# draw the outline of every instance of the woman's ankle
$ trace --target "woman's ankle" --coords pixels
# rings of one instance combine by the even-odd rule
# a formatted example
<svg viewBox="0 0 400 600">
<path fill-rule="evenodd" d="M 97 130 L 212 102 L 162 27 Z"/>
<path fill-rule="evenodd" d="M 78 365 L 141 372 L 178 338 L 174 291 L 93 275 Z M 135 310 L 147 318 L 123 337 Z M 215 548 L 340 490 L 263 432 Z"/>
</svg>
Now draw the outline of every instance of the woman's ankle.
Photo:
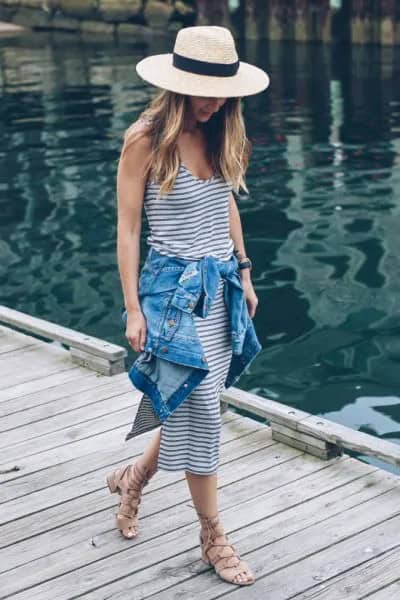
<svg viewBox="0 0 400 600">
<path fill-rule="evenodd" d="M 201 513 L 197 512 L 199 520 L 200 528 L 200 532 L 203 538 L 209 535 L 207 534 L 212 534 L 220 536 L 224 535 L 224 529 L 221 522 L 218 512 L 208 513 Z"/>
</svg>

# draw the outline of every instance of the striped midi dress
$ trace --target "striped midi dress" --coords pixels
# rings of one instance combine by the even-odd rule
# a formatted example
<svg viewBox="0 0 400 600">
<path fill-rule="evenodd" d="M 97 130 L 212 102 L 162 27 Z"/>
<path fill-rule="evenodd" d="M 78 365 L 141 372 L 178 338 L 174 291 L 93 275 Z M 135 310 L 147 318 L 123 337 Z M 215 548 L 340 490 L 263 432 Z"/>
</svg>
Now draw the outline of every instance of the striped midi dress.
<svg viewBox="0 0 400 600">
<path fill-rule="evenodd" d="M 185 470 L 197 474 L 214 474 L 218 470 L 221 427 L 220 393 L 223 389 L 232 355 L 229 316 L 223 295 L 225 282 L 221 277 L 214 301 L 206 318 L 193 314 L 196 329 L 207 359 L 209 370 L 206 376 L 166 420 L 161 427 L 160 448 L 157 468 L 169 471 Z M 159 185 L 147 180 L 144 198 L 144 208 L 149 227 L 148 243 L 161 253 L 188 259 L 200 259 L 205 255 L 212 255 L 221 260 L 229 260 L 233 253 L 234 245 L 230 236 L 229 219 L 229 198 L 232 187 L 218 174 L 208 179 L 196 178 L 182 162 L 173 189 L 165 196 L 158 198 Z M 144 394 L 138 409 L 130 437 L 154 427 L 159 423 L 152 409 L 150 399 Z"/>
</svg>

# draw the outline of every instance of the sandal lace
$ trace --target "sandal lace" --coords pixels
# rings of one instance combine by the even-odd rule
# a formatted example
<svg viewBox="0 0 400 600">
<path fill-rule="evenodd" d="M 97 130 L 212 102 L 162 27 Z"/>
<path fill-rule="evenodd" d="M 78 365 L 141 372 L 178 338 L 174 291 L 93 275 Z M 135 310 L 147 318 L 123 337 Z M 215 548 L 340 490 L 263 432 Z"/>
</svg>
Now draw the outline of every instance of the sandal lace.
<svg viewBox="0 0 400 600">
<path fill-rule="evenodd" d="M 124 468 L 120 478 L 120 482 L 126 481 L 126 485 L 120 486 L 120 503 L 117 514 L 117 518 L 123 528 L 132 527 L 137 527 L 137 519 L 138 509 L 141 502 L 141 494 L 144 487 L 148 484 L 151 477 L 152 477 L 158 468 L 145 465 L 140 468 L 136 461 L 134 464 L 129 464 Z"/>
<path fill-rule="evenodd" d="M 204 546 L 204 553 L 218 572 L 228 568 L 238 567 L 241 562 L 241 558 L 234 545 L 229 543 L 216 543 L 216 538 L 224 536 L 228 537 L 220 524 L 219 516 L 215 515 L 210 517 L 205 516 L 197 511 L 197 513 L 203 526 L 207 532 L 207 537 L 205 541 L 201 533 L 201 539 Z M 232 551 L 227 555 L 222 555 L 222 553 L 218 553 L 211 557 L 209 554 L 210 549 L 215 547 L 228 548 Z M 218 563 L 222 560 L 226 561 L 221 565 Z M 233 558 L 234 564 L 231 563 Z"/>
</svg>

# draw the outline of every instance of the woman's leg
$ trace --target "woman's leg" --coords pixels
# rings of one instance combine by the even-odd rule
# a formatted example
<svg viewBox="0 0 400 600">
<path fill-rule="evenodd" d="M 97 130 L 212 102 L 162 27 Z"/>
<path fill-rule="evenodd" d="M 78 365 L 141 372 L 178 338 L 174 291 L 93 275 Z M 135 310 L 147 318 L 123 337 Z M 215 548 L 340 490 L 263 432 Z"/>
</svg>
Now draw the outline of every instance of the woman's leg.
<svg viewBox="0 0 400 600">
<path fill-rule="evenodd" d="M 200 516 L 210 518 L 214 517 L 218 514 L 217 501 L 217 474 L 206 475 L 195 474 L 185 470 L 186 477 L 196 511 Z M 253 580 L 249 573 L 248 575 L 244 568 L 233 577 L 237 583 Z M 216 538 L 216 543 L 220 544 L 229 543 L 224 533 Z M 204 518 L 200 522 L 202 536 L 207 535 L 208 529 L 205 523 Z M 222 550 L 218 547 L 214 550 Z"/>
<path fill-rule="evenodd" d="M 156 470 L 157 466 L 160 443 L 161 427 L 155 434 L 145 448 L 142 454 L 138 459 L 141 465 L 147 465 L 151 467 L 151 471 Z"/>
<path fill-rule="evenodd" d="M 198 513 L 210 516 L 217 514 L 217 474 L 207 475 L 201 475 L 192 473 L 185 470 L 185 474 L 194 504 Z"/>
<path fill-rule="evenodd" d="M 160 441 L 160 431 L 159 429 L 147 445 L 144 451 L 134 462 L 116 470 L 107 476 L 107 481 L 110 491 L 114 493 L 118 491 L 121 497 L 118 511 L 116 514 L 117 527 L 121 530 L 123 536 L 130 539 L 138 534 L 138 517 L 137 513 L 143 487 L 154 474 L 157 470 L 157 466 Z"/>
</svg>

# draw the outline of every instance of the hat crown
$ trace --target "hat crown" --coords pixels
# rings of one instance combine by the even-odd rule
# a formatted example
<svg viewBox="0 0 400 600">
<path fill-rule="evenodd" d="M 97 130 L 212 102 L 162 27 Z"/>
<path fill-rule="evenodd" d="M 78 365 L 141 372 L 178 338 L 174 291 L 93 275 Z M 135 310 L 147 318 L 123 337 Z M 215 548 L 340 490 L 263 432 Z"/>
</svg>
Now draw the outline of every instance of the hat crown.
<svg viewBox="0 0 400 600">
<path fill-rule="evenodd" d="M 184 27 L 178 31 L 174 46 L 174 52 L 185 57 L 197 60 L 215 63 L 228 64 L 238 61 L 238 56 L 235 45 L 234 39 L 229 29 L 219 26 L 203 26 Z"/>
</svg>

